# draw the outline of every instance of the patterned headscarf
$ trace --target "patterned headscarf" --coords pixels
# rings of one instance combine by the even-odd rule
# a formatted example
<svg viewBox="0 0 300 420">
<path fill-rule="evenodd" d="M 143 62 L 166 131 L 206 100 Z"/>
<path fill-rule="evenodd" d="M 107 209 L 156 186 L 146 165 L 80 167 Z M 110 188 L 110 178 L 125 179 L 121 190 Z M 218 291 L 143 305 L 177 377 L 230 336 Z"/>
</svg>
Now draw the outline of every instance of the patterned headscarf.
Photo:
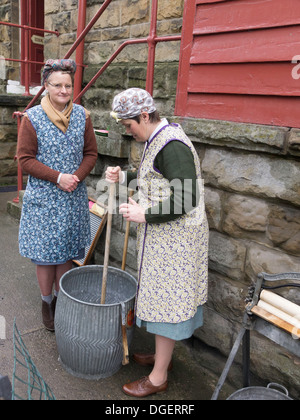
<svg viewBox="0 0 300 420">
<path fill-rule="evenodd" d="M 156 109 L 152 96 L 146 91 L 142 89 L 136 88 L 131 88 L 117 95 L 114 99 L 112 109 L 113 107 L 113 112 L 111 112 L 111 116 L 118 122 L 122 120 L 131 119 L 140 115 L 142 112 L 153 113 Z"/>
<path fill-rule="evenodd" d="M 53 72 L 58 71 L 63 71 L 68 72 L 71 74 L 75 74 L 76 70 L 76 64 L 74 60 L 68 59 L 62 59 L 56 60 L 50 59 L 46 61 L 43 71 L 42 76 L 42 84 L 46 83 L 45 82 Z"/>
</svg>

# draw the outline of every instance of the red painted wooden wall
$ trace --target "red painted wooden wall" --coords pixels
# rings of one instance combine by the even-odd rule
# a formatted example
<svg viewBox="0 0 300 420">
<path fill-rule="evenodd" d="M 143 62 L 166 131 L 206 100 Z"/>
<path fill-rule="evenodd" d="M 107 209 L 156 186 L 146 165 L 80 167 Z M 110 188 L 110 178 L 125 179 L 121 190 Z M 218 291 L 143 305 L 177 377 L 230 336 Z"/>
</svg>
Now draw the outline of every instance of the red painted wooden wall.
<svg viewBox="0 0 300 420">
<path fill-rule="evenodd" d="M 177 97 L 175 115 L 190 117 L 293 127 L 300 127 L 300 65 L 296 63 L 300 61 L 300 0 L 185 0 L 185 6 Z"/>
</svg>

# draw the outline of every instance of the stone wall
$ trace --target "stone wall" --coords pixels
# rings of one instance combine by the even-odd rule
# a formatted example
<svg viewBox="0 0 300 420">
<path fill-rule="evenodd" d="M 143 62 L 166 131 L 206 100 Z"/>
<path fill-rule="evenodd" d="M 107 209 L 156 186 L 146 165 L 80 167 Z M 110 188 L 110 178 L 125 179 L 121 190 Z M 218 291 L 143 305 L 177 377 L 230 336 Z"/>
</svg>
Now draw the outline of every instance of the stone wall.
<svg viewBox="0 0 300 420">
<path fill-rule="evenodd" d="M 209 301 L 205 308 L 205 326 L 194 333 L 201 350 L 195 352 L 195 356 L 206 370 L 212 389 L 231 349 L 242 322 L 249 287 L 255 283 L 258 273 L 300 272 L 300 159 L 299 140 L 300 130 L 257 125 L 170 117 L 171 121 L 180 123 L 193 142 L 200 156 L 205 187 L 205 199 L 210 228 L 209 267 Z M 300 360 L 257 333 L 252 333 L 251 343 L 252 347 L 251 364 L 254 382 L 264 385 L 273 381 L 285 385 L 293 396 L 299 398 L 300 394 Z M 138 166 L 143 147 L 132 141 L 118 128 L 114 128 L 114 133 L 110 132 L 111 139 L 98 137 L 99 150 L 115 157 L 111 158 L 100 154 L 99 172 L 90 178 L 89 192 L 94 198 L 105 199 L 104 186 L 99 180 L 108 164 L 118 164 L 125 168 Z M 111 255 L 111 264 L 120 267 L 124 241 L 125 224 L 120 216 L 114 215 Z M 127 263 L 127 270 L 136 275 L 135 227 L 132 223 Z M 236 374 L 229 378 L 232 392 L 241 386 L 241 369 Z M 95 263 L 103 264 L 104 236 L 96 249 Z M 286 297 L 300 305 L 299 293 L 290 290 Z M 122 147 L 130 150 L 129 157 L 114 152 Z M 241 355 L 236 360 L 241 363 Z"/>
<path fill-rule="evenodd" d="M 123 42 L 128 39 L 145 38 L 149 36 L 151 15 L 151 0 L 118 0 L 112 2 L 87 36 L 85 40 L 85 51 L 84 64 L 88 65 L 84 70 L 84 85 L 86 85 Z M 83 104 L 91 109 L 94 125 L 100 129 L 110 129 L 111 125 L 109 114 L 111 103 L 115 93 L 125 88 L 135 86 L 144 88 L 147 69 L 148 49 L 147 44 L 127 46 L 83 98 Z M 77 22 L 78 18 L 77 1 L 69 0 L 48 0 L 45 5 L 46 9 L 45 26 L 51 30 L 58 30 L 61 34 L 59 38 L 49 35 L 45 35 L 45 58 L 63 57 L 76 39 Z M 180 42 L 158 43 L 156 53 L 155 82 L 155 96 L 167 114 L 172 115 L 174 110 L 180 46 Z M 173 0 L 171 8 L 168 0 L 160 0 L 158 11 L 158 36 L 172 35 L 181 33 L 184 0 Z M 103 1 L 89 0 L 87 4 L 87 23 L 91 20 L 99 9 Z"/>
<path fill-rule="evenodd" d="M 300 175 L 299 130 L 276 127 L 203 120 L 182 120 L 182 124 L 186 132 L 194 142 L 202 161 L 202 170 L 206 188 L 206 204 L 210 227 L 209 267 L 210 271 L 210 296 L 206 311 L 205 327 L 195 333 L 198 338 L 227 355 L 231 348 L 242 319 L 248 287 L 255 283 L 258 273 L 265 272 L 272 274 L 286 272 L 300 272 Z M 254 334 L 252 338 L 252 362 L 253 372 L 260 378 L 285 384 L 289 390 L 300 397 L 300 379 L 299 360 L 285 352 L 268 340 Z M 286 297 L 300 304 L 299 292 L 295 293 L 291 292 Z"/>
</svg>

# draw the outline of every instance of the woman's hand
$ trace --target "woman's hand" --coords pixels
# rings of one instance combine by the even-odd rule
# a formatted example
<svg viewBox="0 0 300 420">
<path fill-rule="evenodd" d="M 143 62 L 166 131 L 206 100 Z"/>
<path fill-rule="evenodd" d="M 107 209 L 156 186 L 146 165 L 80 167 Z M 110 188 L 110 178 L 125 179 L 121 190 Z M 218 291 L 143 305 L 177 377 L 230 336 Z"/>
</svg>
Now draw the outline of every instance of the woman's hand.
<svg viewBox="0 0 300 420">
<path fill-rule="evenodd" d="M 121 169 L 118 165 L 117 167 L 108 167 L 105 174 L 106 174 L 106 180 L 109 182 L 115 183 L 119 183 L 120 179 Z"/>
<path fill-rule="evenodd" d="M 141 223 L 146 223 L 145 214 L 145 210 L 136 202 L 130 198 L 129 197 L 129 202 L 128 204 L 124 203 L 125 204 L 120 205 L 120 214 L 123 214 L 123 216 L 126 220 L 130 222 Z"/>
<path fill-rule="evenodd" d="M 80 182 L 79 178 L 75 175 L 69 174 L 62 174 L 60 180 L 58 187 L 64 191 L 67 192 L 72 192 L 76 190 L 78 185 Z"/>
</svg>

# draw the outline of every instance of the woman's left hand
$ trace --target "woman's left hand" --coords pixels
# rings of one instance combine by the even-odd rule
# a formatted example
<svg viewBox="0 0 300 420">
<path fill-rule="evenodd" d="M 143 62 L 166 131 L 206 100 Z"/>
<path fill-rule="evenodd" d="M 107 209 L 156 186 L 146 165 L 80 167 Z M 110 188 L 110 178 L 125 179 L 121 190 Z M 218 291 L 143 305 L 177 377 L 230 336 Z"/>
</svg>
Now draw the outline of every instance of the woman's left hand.
<svg viewBox="0 0 300 420">
<path fill-rule="evenodd" d="M 120 214 L 123 214 L 123 216 L 126 220 L 130 222 L 141 223 L 146 223 L 145 214 L 145 210 L 136 202 L 130 198 L 129 199 L 129 203 L 120 205 Z"/>
</svg>

